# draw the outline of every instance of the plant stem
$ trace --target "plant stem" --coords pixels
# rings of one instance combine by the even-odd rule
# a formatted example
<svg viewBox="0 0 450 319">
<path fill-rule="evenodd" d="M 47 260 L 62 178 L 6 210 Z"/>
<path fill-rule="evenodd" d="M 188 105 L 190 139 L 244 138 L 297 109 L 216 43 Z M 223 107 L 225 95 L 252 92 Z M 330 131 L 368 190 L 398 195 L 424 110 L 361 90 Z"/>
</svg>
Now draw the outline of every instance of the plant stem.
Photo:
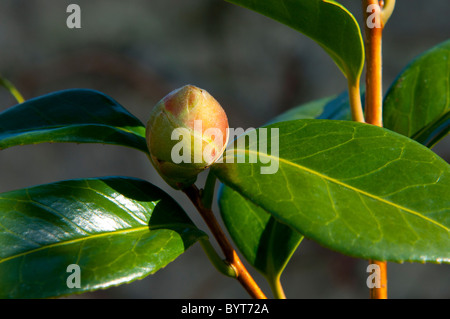
<svg viewBox="0 0 450 319">
<path fill-rule="evenodd" d="M 375 125 L 382 127 L 382 38 L 383 24 L 381 20 L 381 9 L 379 7 L 378 0 L 363 0 L 363 5 L 365 20 L 366 65 L 366 97 L 365 106 L 366 122 Z M 370 6 L 374 6 L 379 8 L 372 13 L 366 9 Z M 371 15 L 374 19 L 375 25 L 370 25 L 368 20 Z M 376 25 L 378 22 L 378 28 Z"/>
<path fill-rule="evenodd" d="M 379 275 L 380 273 L 379 283 L 380 281 L 380 287 L 378 288 L 371 288 L 370 291 L 370 298 L 373 299 L 387 299 L 387 263 L 384 261 L 369 260 L 369 263 L 378 265 L 380 270 Z"/>
<path fill-rule="evenodd" d="M 250 295 L 252 298 L 263 299 L 267 298 L 248 272 L 222 230 L 211 209 L 204 206 L 198 188 L 194 185 L 182 190 L 192 202 L 199 212 L 201 216 L 216 239 L 225 256 L 226 262 L 233 267 L 237 275 L 237 279 Z"/>
<path fill-rule="evenodd" d="M 361 122 L 365 122 L 364 117 L 364 115 L 362 110 L 361 97 L 359 80 L 358 82 L 354 82 L 349 80 L 348 83 L 349 99 L 351 111 L 352 119 L 354 121 Z"/>
<path fill-rule="evenodd" d="M 285 294 L 282 286 L 280 280 L 280 276 L 278 276 L 274 278 L 269 278 L 268 281 L 275 298 L 278 299 L 286 299 L 286 295 Z"/>
<path fill-rule="evenodd" d="M 212 202 L 214 197 L 215 185 L 217 179 L 215 175 L 216 174 L 213 174 L 211 170 L 210 170 L 207 177 L 204 188 L 201 191 L 201 198 L 203 206 L 207 209 L 211 209 L 212 206 Z"/>
<path fill-rule="evenodd" d="M 377 0 L 363 0 L 363 8 L 365 24 L 366 61 L 366 98 L 365 105 L 366 123 L 382 127 L 382 64 L 382 34 L 384 23 L 382 20 L 382 11 Z M 387 263 L 384 261 L 369 260 L 369 263 L 376 264 L 380 267 L 380 288 L 375 287 L 370 289 L 370 299 L 387 299 Z M 373 13 L 368 10 L 369 6 L 377 8 Z M 368 23 L 369 17 L 374 18 L 373 24 Z"/>
</svg>

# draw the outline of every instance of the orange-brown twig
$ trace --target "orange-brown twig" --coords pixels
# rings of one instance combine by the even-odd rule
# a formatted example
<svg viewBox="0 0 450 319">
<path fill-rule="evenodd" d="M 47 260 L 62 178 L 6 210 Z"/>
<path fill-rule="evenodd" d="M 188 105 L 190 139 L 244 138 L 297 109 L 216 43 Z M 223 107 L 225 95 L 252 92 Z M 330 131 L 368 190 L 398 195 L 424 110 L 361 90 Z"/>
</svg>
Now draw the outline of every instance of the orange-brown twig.
<svg viewBox="0 0 450 319">
<path fill-rule="evenodd" d="M 237 275 L 237 279 L 250 295 L 252 298 L 261 299 L 265 299 L 267 298 L 251 276 L 241 261 L 236 252 L 233 248 L 216 219 L 211 209 L 205 207 L 202 202 L 199 190 L 195 185 L 189 187 L 182 190 L 189 198 L 197 209 L 210 230 L 217 241 L 225 256 L 226 261 L 233 267 Z"/>
<path fill-rule="evenodd" d="M 381 17 L 382 9 L 378 0 L 363 0 L 363 7 L 365 23 L 366 62 L 366 96 L 365 107 L 366 123 L 383 127 L 382 118 L 382 34 L 384 25 Z M 387 263 L 383 261 L 370 260 L 370 264 L 378 264 L 380 271 L 380 288 L 375 287 L 370 289 L 370 299 L 387 299 Z"/>
<path fill-rule="evenodd" d="M 378 3 L 378 0 L 363 0 L 364 5 L 363 8 L 365 20 L 365 32 L 366 54 L 366 98 L 365 107 L 366 123 L 368 123 L 382 127 L 382 41 L 383 23 L 381 17 L 381 9 Z M 370 8 L 375 8 L 372 12 Z"/>
</svg>

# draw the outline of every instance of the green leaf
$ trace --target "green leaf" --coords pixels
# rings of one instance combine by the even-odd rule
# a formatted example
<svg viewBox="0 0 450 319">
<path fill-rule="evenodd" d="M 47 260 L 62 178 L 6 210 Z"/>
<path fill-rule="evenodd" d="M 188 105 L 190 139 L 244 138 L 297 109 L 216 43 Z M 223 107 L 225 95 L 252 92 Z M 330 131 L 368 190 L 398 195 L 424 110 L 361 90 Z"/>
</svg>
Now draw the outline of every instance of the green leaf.
<svg viewBox="0 0 450 319">
<path fill-rule="evenodd" d="M 145 128 L 141 122 L 110 97 L 96 91 L 84 89 L 72 89 L 53 93 L 32 99 L 8 109 L 0 114 L 0 149 L 5 149 L 12 146 L 52 142 L 95 143 L 114 144 L 135 148 L 144 152 L 148 152 L 145 140 Z"/>
<path fill-rule="evenodd" d="M 249 138 L 250 142 L 244 147 L 239 145 L 240 137 L 236 147 L 227 149 L 223 161 L 212 166 L 213 171 L 222 182 L 300 233 L 332 249 L 348 255 L 368 259 L 395 261 L 434 262 L 450 262 L 450 238 L 449 234 L 450 218 L 450 166 L 433 152 L 416 142 L 386 129 L 366 124 L 347 121 L 321 120 L 297 120 L 274 124 L 267 127 L 269 139 L 264 138 L 264 128 L 256 130 L 258 138 Z"/>
<path fill-rule="evenodd" d="M 351 116 L 348 92 L 346 91 L 337 96 L 333 96 L 315 100 L 293 108 L 279 115 L 267 123 L 266 125 L 284 121 L 287 121 L 301 119 L 322 119 L 345 120 L 351 120 Z"/>
<path fill-rule="evenodd" d="M 450 127 L 450 111 L 433 121 L 413 135 L 411 138 L 424 145 L 431 149 L 435 145 L 449 133 Z"/>
<path fill-rule="evenodd" d="M 229 2 L 239 5 L 257 12 L 284 24 L 302 33 L 316 41 L 331 57 L 347 78 L 353 83 L 358 82 L 364 65 L 364 46 L 359 25 L 354 17 L 343 5 L 331 0 L 267 0 L 263 1 L 259 0 L 226 0 Z"/>
<path fill-rule="evenodd" d="M 116 177 L 107 177 L 95 179 L 69 180 L 0 194 L 0 294 L 0 298 L 44 298 L 84 292 L 131 282 L 153 273 L 165 266 L 181 254 L 197 240 L 206 235 L 197 229 L 179 205 L 170 197 L 158 188 L 145 181 L 132 178 Z M 67 281 L 72 273 L 67 271 L 67 267 L 73 263 L 80 267 L 80 288 L 68 288 Z"/>
<path fill-rule="evenodd" d="M 383 115 L 384 126 L 389 129 L 409 137 L 416 135 L 428 125 L 445 116 L 450 110 L 450 39 L 426 52 L 412 61 L 400 74 L 389 89 L 385 97 Z M 429 134 L 434 135 L 433 130 Z"/>
<path fill-rule="evenodd" d="M 301 119 L 314 119 L 319 117 L 323 114 L 325 109 L 328 104 L 336 99 L 336 95 L 331 97 L 327 97 L 316 100 L 311 101 L 296 107 L 290 109 L 270 120 L 266 125 L 286 121 Z M 348 111 L 349 114 L 349 108 Z"/>
<path fill-rule="evenodd" d="M 222 185 L 220 189 L 219 198 L 219 205 L 222 218 L 227 229 L 237 246 L 248 262 L 265 276 L 269 281 L 278 280 L 282 272 L 293 254 L 303 238 L 303 236 L 286 225 L 278 222 L 267 212 L 263 209 L 257 206 L 230 188 Z"/>
</svg>

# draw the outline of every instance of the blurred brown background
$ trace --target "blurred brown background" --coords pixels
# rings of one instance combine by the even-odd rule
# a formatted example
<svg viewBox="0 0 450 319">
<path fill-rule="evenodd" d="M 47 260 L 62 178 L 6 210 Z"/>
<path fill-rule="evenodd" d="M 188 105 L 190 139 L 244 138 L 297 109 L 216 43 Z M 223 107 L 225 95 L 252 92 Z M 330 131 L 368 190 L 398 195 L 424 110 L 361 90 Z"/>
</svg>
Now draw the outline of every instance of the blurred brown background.
<svg viewBox="0 0 450 319">
<path fill-rule="evenodd" d="M 346 81 L 331 59 L 310 39 L 268 18 L 220 0 L 135 0 L 126 2 L 117 0 L 74 1 L 58 0 L 1 0 L 0 5 L 0 73 L 14 83 L 27 99 L 57 90 L 72 88 L 92 88 L 110 95 L 145 123 L 153 105 L 171 90 L 190 83 L 206 89 L 220 102 L 228 114 L 230 127 L 257 127 L 283 111 L 307 101 L 339 93 L 346 89 Z M 0 192 L 64 179 L 113 175 L 135 176 L 151 181 L 185 204 L 191 217 L 201 229 L 206 228 L 184 196 L 170 189 L 155 172 L 144 155 L 140 152 L 119 147 L 99 145 L 42 144 L 34 146 L 14 147 L 0 152 Z M 197 243 L 174 262 L 146 279 L 103 291 L 82 295 L 78 298 L 245 298 L 249 297 L 238 283 L 217 273 Z M 287 296 L 291 298 L 368 298 L 366 261 L 350 258 L 328 250 L 305 239 L 289 264 L 282 278 Z M 384 84 L 385 90 L 405 65 L 417 55 L 450 37 L 450 2 L 446 0 L 398 0 L 396 9 L 384 32 Z M 450 298 L 450 268 L 446 265 L 389 263 L 389 298 Z M 81 6 L 82 29 L 66 28 L 66 8 L 72 2 Z M 16 103 L 4 90 L 0 90 L 0 112 Z M 361 21 L 360 0 L 341 1 Z M 450 157 L 448 138 L 434 149 L 448 161 Z M 259 274 L 251 270 L 266 292 L 270 295 L 267 285 Z"/>
</svg>

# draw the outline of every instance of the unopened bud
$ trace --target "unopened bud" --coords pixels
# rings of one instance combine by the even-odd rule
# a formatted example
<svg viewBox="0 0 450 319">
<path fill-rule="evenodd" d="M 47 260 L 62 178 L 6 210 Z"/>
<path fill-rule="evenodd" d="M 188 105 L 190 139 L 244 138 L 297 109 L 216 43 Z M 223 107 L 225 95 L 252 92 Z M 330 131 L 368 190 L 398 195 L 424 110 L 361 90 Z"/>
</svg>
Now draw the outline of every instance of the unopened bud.
<svg viewBox="0 0 450 319">
<path fill-rule="evenodd" d="M 171 186 L 177 189 L 182 189 L 195 183 L 197 175 L 219 159 L 225 149 L 228 139 L 228 122 L 226 114 L 218 102 L 206 91 L 191 85 L 187 85 L 167 94 L 153 109 L 146 130 L 146 138 L 152 164 L 164 180 Z"/>
</svg>

